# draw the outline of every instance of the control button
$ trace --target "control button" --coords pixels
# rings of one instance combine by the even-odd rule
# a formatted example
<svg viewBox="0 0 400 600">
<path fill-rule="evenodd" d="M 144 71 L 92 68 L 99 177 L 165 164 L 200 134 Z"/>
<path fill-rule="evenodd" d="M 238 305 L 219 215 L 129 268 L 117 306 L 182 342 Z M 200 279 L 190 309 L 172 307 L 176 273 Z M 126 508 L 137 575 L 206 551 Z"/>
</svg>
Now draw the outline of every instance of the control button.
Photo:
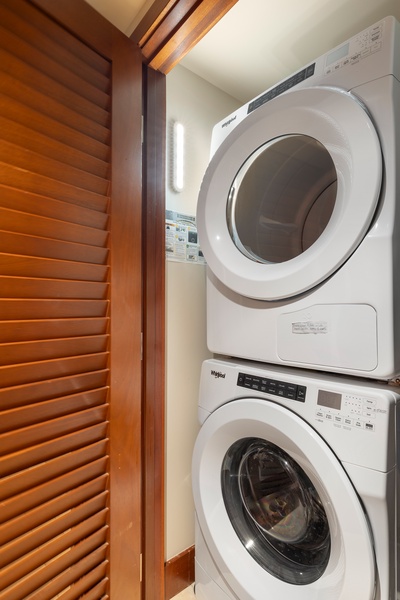
<svg viewBox="0 0 400 600">
<path fill-rule="evenodd" d="M 302 401 L 304 402 L 306 397 L 306 386 L 302 386 L 301 385 L 297 386 L 297 400 Z"/>
<path fill-rule="evenodd" d="M 320 418 L 324 418 L 324 412 L 320 410 L 317 410 L 316 413 L 316 417 Z"/>
<path fill-rule="evenodd" d="M 344 419 L 344 423 L 345 425 L 352 426 L 353 424 L 353 420 L 351 418 L 345 417 Z"/>
<path fill-rule="evenodd" d="M 239 373 L 238 376 L 237 385 L 239 386 L 243 386 L 244 384 L 244 379 L 245 377 L 243 373 Z"/>
<path fill-rule="evenodd" d="M 293 400 L 305 402 L 306 388 L 305 386 L 298 386 L 292 383 L 288 383 L 276 380 L 272 380 L 265 378 L 251 375 L 239 372 L 236 385 L 257 391 L 274 395 Z"/>
<path fill-rule="evenodd" d="M 371 47 L 371 53 L 372 53 L 376 52 L 380 50 L 382 46 L 382 42 L 375 42 Z"/>
<path fill-rule="evenodd" d="M 369 422 L 365 423 L 365 429 L 371 431 L 375 431 L 375 424 L 371 423 L 367 423 Z"/>
<path fill-rule="evenodd" d="M 368 418 L 370 419 L 374 419 L 376 417 L 375 413 L 371 410 L 366 409 L 368 410 L 364 410 L 362 414 L 363 416 Z"/>
<path fill-rule="evenodd" d="M 328 420 L 333 420 L 333 415 L 330 413 L 326 413 L 325 415 L 325 419 Z"/>
<path fill-rule="evenodd" d="M 286 395 L 286 384 L 282 382 L 278 382 L 277 387 L 277 395 L 285 397 Z"/>
<path fill-rule="evenodd" d="M 244 386 L 250 388 L 251 388 L 252 384 L 252 377 L 248 375 L 245 375 L 244 380 Z"/>
<path fill-rule="evenodd" d="M 341 415 L 335 415 L 334 417 L 334 421 L 337 423 L 342 423 L 342 419 L 343 420 Z"/>
<path fill-rule="evenodd" d="M 355 420 L 354 422 L 354 426 L 357 428 L 362 429 L 363 427 L 363 422 L 359 420 Z"/>
<path fill-rule="evenodd" d="M 365 406 L 372 407 L 376 407 L 377 402 L 376 401 L 376 400 L 365 398 L 364 401 Z"/>
</svg>

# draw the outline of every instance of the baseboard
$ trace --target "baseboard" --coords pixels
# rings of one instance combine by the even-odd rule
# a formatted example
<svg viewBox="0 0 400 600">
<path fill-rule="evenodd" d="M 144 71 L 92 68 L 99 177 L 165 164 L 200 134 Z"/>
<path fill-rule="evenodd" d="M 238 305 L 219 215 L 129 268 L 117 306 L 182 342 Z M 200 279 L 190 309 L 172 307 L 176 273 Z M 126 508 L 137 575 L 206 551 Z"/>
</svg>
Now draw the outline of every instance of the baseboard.
<svg viewBox="0 0 400 600">
<path fill-rule="evenodd" d="M 165 563 L 165 600 L 169 600 L 194 582 L 194 565 L 195 547 L 192 546 Z"/>
</svg>

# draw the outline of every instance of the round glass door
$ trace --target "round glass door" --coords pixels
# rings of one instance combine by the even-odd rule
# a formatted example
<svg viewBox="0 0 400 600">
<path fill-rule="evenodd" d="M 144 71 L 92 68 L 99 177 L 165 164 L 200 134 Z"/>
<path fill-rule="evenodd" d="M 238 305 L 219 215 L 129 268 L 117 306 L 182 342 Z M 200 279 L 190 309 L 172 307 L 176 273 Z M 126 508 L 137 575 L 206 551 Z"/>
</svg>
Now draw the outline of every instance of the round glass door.
<svg viewBox="0 0 400 600">
<path fill-rule="evenodd" d="M 237 441 L 228 450 L 223 461 L 221 480 L 223 498 L 228 515 L 240 541 L 253 558 L 267 571 L 279 579 L 292 584 L 302 585 L 309 584 L 319 579 L 326 569 L 330 556 L 330 536 L 328 520 L 320 498 L 314 486 L 302 468 L 285 452 L 274 444 L 258 438 L 245 438 Z"/>
<path fill-rule="evenodd" d="M 238 172 L 229 190 L 227 208 L 227 222 L 231 237 L 235 245 L 246 257 L 261 263 L 281 263 L 295 258 L 311 247 L 324 231 L 331 217 L 335 205 L 337 188 L 337 174 L 331 155 L 321 143 L 311 137 L 303 135 L 292 135 L 278 138 L 262 146 L 247 159 Z"/>
<path fill-rule="evenodd" d="M 264 600 L 267 589 L 270 598 L 300 600 L 315 598 L 322 600 L 359 598 L 374 600 L 376 576 L 374 546 L 369 523 L 362 502 L 340 461 L 322 437 L 301 417 L 284 406 L 263 399 L 245 398 L 233 400 L 229 397 L 225 404 L 214 410 L 203 422 L 194 447 L 192 475 L 193 493 L 200 538 L 197 557 L 206 572 L 211 561 L 215 563 L 210 572 L 211 577 L 215 567 L 223 580 L 238 598 Z M 212 402 L 200 405 L 209 407 Z"/>
<path fill-rule="evenodd" d="M 358 248 L 371 227 L 380 196 L 382 181 L 382 156 L 379 138 L 367 111 L 354 95 L 335 88 L 316 87 L 290 91 L 266 103 L 245 117 L 227 137 L 212 157 L 202 182 L 197 209 L 197 225 L 201 247 L 209 267 L 218 280 L 229 289 L 246 297 L 270 301 L 276 301 L 297 296 L 319 285 L 334 274 Z"/>
</svg>

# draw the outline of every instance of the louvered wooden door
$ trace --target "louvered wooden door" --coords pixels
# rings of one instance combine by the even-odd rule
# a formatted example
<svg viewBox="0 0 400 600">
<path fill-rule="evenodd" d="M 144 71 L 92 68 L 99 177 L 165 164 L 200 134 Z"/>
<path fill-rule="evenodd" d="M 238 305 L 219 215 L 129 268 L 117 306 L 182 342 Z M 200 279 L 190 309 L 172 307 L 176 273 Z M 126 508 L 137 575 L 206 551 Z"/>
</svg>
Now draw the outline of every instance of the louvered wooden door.
<svg viewBox="0 0 400 600">
<path fill-rule="evenodd" d="M 129 600 L 140 596 L 140 509 L 141 382 L 140 355 L 141 308 L 141 190 L 140 171 L 141 59 L 133 45 L 79 0 L 0 0 L 0 477 L 0 600 L 95 599 Z"/>
</svg>

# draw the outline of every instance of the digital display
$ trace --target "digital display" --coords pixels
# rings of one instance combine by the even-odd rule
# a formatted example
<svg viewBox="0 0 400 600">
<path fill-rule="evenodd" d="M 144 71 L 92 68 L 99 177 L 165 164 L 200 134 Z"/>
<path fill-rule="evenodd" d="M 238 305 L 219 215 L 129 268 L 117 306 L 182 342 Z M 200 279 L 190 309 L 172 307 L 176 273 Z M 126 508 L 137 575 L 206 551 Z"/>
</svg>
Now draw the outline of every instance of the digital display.
<svg viewBox="0 0 400 600">
<path fill-rule="evenodd" d="M 340 410 L 341 406 L 342 395 L 340 394 L 324 390 L 319 390 L 318 393 L 317 404 L 324 407 L 329 408 Z"/>
<path fill-rule="evenodd" d="M 326 64 L 327 66 L 335 62 L 336 62 L 347 55 L 349 51 L 349 45 L 348 43 L 333 51 L 327 55 Z"/>
</svg>

